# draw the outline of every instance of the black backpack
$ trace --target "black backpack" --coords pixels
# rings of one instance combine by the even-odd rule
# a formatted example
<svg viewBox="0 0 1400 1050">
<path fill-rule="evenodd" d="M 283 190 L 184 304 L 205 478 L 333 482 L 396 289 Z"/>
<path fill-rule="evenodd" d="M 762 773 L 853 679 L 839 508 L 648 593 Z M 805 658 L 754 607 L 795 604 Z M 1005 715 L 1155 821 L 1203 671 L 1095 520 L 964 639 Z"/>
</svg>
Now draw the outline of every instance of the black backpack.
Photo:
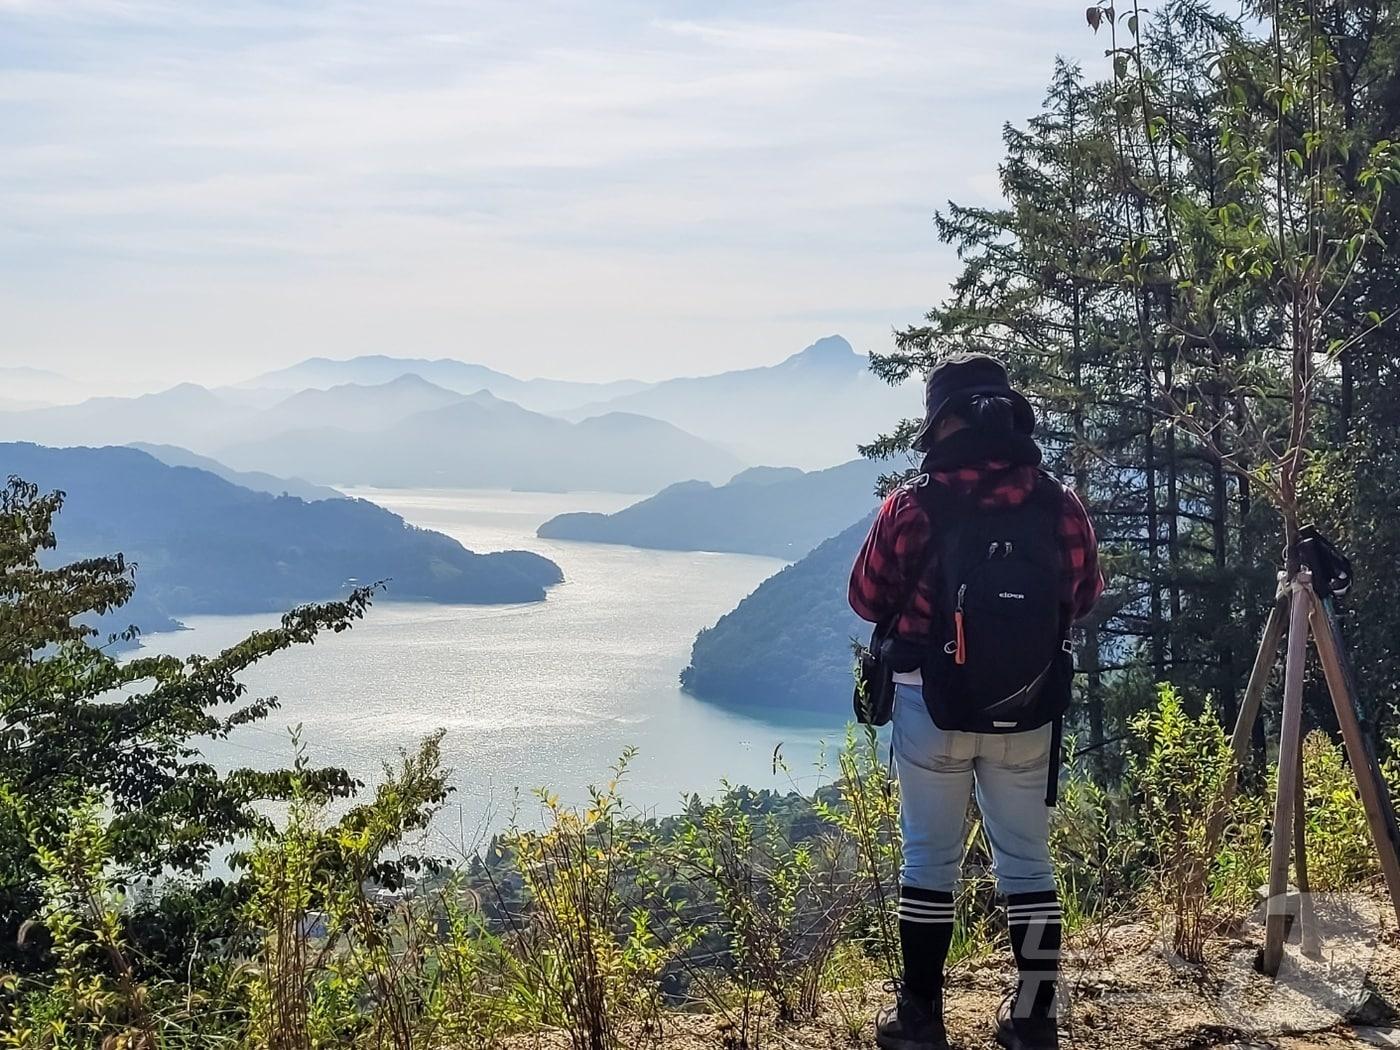
<svg viewBox="0 0 1400 1050">
<path fill-rule="evenodd" d="M 1069 619 L 1062 600 L 1063 556 L 1059 536 L 1064 496 L 1059 481 L 1040 471 L 1030 495 L 1017 506 L 984 508 L 978 505 L 983 492 L 1003 478 L 994 473 L 967 494 L 955 494 L 944 485 L 925 484 L 917 492 L 936 528 L 932 542 L 937 545 L 934 634 L 923 654 L 924 699 L 934 721 L 941 729 L 986 733 L 1020 733 L 1058 721 L 1070 703 L 1073 666 L 1068 640 Z"/>
</svg>

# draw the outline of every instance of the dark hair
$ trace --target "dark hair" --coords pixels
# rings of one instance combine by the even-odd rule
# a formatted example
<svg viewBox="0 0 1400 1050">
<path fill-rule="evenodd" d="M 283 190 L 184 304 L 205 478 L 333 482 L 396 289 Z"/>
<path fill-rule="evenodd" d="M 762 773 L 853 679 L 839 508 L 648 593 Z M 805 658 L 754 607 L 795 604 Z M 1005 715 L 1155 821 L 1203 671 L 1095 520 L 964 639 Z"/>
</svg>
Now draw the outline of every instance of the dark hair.
<svg viewBox="0 0 1400 1050">
<path fill-rule="evenodd" d="M 999 434 L 1010 433 L 1016 430 L 1016 413 L 1012 402 L 1008 397 L 982 394 L 974 395 L 950 410 L 950 414 L 964 421 L 971 429 L 986 434 Z"/>
</svg>

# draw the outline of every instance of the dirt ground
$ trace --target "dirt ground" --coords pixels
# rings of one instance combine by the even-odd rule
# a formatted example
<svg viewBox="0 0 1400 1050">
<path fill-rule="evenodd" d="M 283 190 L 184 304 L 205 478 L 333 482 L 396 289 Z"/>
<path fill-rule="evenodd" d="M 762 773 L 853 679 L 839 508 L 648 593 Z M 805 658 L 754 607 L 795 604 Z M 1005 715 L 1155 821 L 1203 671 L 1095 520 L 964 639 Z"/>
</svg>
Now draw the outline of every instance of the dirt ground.
<svg viewBox="0 0 1400 1050">
<path fill-rule="evenodd" d="M 1062 1046 L 1076 1050 L 1267 1050 L 1314 1050 L 1374 1046 L 1400 1048 L 1400 945 L 1388 905 L 1371 896 L 1352 895 L 1317 899 L 1322 952 L 1309 959 L 1296 942 L 1288 945 L 1278 980 L 1264 979 L 1253 966 L 1262 937 L 1261 916 L 1208 942 L 1206 963 L 1193 966 L 1174 956 L 1167 939 L 1157 929 L 1131 925 L 1085 932 L 1067 953 L 1061 1015 Z M 820 1018 L 800 1026 L 765 1026 L 746 1050 L 847 1050 L 874 1047 L 872 1014 L 889 996 L 878 985 L 841 995 L 828 995 Z M 946 1017 L 953 1046 L 969 1050 L 995 1047 L 991 1034 L 995 1011 L 1011 979 L 1010 959 L 993 958 L 957 966 L 949 976 Z M 660 1041 L 640 1034 L 624 1039 L 623 1045 L 671 1050 L 741 1050 L 733 1024 L 721 1017 L 669 1014 Z M 562 1050 L 570 1045 L 565 1033 L 544 1033 L 518 1040 L 511 1050 Z"/>
</svg>

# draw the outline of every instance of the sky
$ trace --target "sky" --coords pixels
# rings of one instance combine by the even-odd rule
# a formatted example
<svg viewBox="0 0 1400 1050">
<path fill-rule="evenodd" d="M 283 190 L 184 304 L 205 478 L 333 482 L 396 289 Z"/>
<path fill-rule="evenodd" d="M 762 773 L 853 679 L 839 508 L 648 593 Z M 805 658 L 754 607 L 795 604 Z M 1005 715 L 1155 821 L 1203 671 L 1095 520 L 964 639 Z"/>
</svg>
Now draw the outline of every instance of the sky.
<svg viewBox="0 0 1400 1050">
<path fill-rule="evenodd" d="M 528 377 L 653 379 L 773 363 L 825 334 L 843 333 L 862 351 L 888 349 L 893 329 L 915 322 L 943 293 L 957 260 L 936 238 L 931 217 L 948 200 L 982 204 L 996 199 L 1001 125 L 1034 115 L 1057 54 L 1101 71 L 1104 43 L 1086 28 L 1082 0 L 768 2 L 629 0 L 397 0 L 375 3 L 220 0 L 0 0 L 0 366 L 41 366 L 121 390 L 232 382 L 308 357 L 369 353 L 464 358 Z"/>
</svg>

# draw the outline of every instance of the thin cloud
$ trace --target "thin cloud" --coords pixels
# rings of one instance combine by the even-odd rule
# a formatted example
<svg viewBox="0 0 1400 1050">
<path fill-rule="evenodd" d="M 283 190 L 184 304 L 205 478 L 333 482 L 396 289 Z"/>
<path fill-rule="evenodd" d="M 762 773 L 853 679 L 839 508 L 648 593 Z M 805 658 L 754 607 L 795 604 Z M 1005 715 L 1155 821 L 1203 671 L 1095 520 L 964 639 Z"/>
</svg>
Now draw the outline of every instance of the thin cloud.
<svg viewBox="0 0 1400 1050">
<path fill-rule="evenodd" d="M 0 31 L 11 44 L 0 62 L 0 218 L 7 331 L 0 358 L 103 371 L 140 385 L 174 377 L 219 382 L 315 353 L 448 351 L 529 374 L 653 376 L 708 371 L 779 358 L 822 331 L 802 331 L 801 318 L 849 317 L 847 335 L 868 350 L 887 346 L 888 331 L 937 299 L 953 265 L 927 220 L 948 198 L 986 199 L 1000 151 L 1000 124 L 1032 115 L 1057 50 L 1094 59 L 1103 48 L 1061 4 L 1016 0 L 990 20 L 984 7 L 935 3 L 719 5 L 702 18 L 691 3 L 406 3 L 391 5 L 0 0 Z"/>
</svg>

